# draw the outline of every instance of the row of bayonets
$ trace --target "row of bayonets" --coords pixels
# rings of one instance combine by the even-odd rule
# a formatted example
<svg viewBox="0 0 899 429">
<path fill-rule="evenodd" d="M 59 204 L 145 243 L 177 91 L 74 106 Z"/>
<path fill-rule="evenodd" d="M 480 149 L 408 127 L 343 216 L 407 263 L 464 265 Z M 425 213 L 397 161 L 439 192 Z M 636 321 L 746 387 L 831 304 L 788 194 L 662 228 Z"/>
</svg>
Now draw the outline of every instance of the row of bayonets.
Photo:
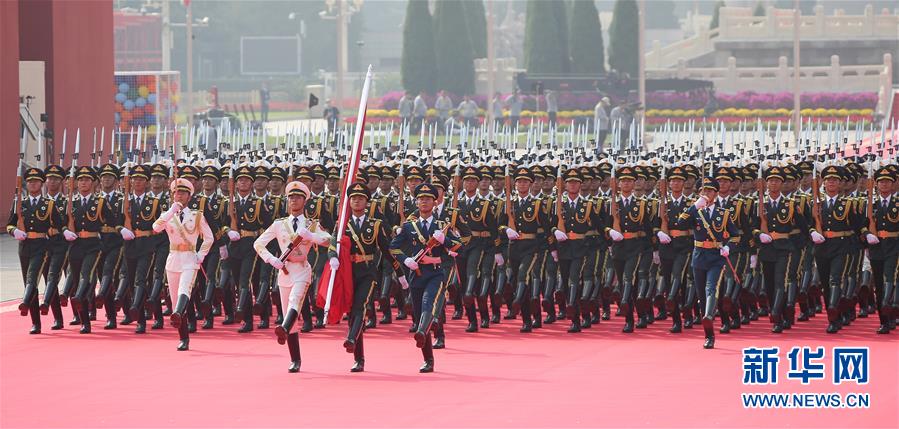
<svg viewBox="0 0 899 429">
<path fill-rule="evenodd" d="M 701 159 L 725 152 L 760 160 L 770 154 L 780 155 L 791 146 L 801 156 L 812 153 L 825 154 L 835 157 L 850 149 L 857 154 L 873 153 L 883 158 L 896 154 L 896 122 L 883 119 L 878 130 L 874 122 L 858 121 L 853 125 L 847 117 L 845 122 L 805 118 L 800 120 L 795 140 L 792 119 L 783 126 L 779 120 L 773 128 L 771 122 L 741 122 L 728 131 L 723 121 L 705 121 L 667 122 L 658 127 L 653 139 L 657 153 L 664 159 L 681 156 Z M 251 153 L 257 156 L 275 155 L 294 160 L 318 152 L 318 162 L 327 157 L 342 160 L 348 152 L 355 126 L 350 123 L 331 131 L 312 122 L 305 122 L 277 135 L 270 135 L 265 128 L 236 128 L 207 126 L 162 128 L 160 132 L 150 132 L 144 127 L 107 133 L 105 128 L 93 128 L 90 166 L 97 166 L 105 162 L 158 162 L 164 159 L 189 158 L 206 153 L 219 158 Z M 499 123 L 470 125 L 449 119 L 443 126 L 444 141 L 442 147 L 438 144 L 438 124 L 420 123 L 417 152 L 420 157 L 451 153 L 453 149 L 487 158 L 503 158 L 548 152 L 572 156 L 576 150 L 583 155 L 591 151 L 595 154 L 604 149 L 598 144 L 599 128 L 594 125 L 591 133 L 587 124 L 575 124 L 564 131 L 545 122 L 531 122 L 524 131 L 524 148 L 519 146 L 522 128 Z M 388 152 L 395 148 L 407 153 L 411 140 L 412 123 L 379 122 L 368 126 L 367 150 L 377 156 L 382 147 Z M 637 159 L 645 149 L 645 121 L 632 120 L 625 128 L 620 120 L 613 123 L 610 131 L 612 156 Z M 61 166 L 68 154 L 73 168 L 77 166 L 81 142 L 81 128 L 75 131 L 74 151 L 68 152 L 67 130 L 63 130 L 60 157 Z M 19 158 L 19 172 L 25 161 L 27 130 L 23 129 Z M 42 133 L 38 133 L 37 162 L 42 159 L 45 147 Z M 859 153 L 861 141 L 870 141 L 866 153 Z"/>
</svg>

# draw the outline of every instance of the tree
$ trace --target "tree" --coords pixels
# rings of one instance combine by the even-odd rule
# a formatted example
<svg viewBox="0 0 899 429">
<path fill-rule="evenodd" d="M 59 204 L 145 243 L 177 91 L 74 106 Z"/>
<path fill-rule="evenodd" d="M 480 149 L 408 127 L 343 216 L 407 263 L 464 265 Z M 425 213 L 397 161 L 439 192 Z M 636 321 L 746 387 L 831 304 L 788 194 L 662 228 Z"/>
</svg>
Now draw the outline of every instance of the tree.
<svg viewBox="0 0 899 429">
<path fill-rule="evenodd" d="M 471 43 L 475 58 L 487 58 L 486 35 L 487 28 L 486 15 L 483 0 L 469 0 L 463 2 L 466 18 L 467 29 L 471 39 Z"/>
<path fill-rule="evenodd" d="M 571 72 L 581 74 L 603 74 L 605 70 L 604 63 L 604 51 L 602 30 L 597 10 L 592 0 L 574 0 L 571 9 L 569 29 L 570 33 L 569 44 L 571 56 Z"/>
<path fill-rule="evenodd" d="M 764 6 L 761 2 L 757 2 L 753 12 L 753 16 L 758 16 L 756 17 L 762 16 L 766 16 L 766 11 Z"/>
<path fill-rule="evenodd" d="M 570 69 L 570 61 L 568 47 L 567 18 L 564 1 L 528 0 L 527 4 L 524 49 L 524 57 L 525 67 L 530 74 L 550 74 L 567 73 Z"/>
<path fill-rule="evenodd" d="M 613 12 L 613 17 L 610 27 L 609 67 L 620 72 L 636 76 L 639 66 L 638 51 L 638 7 L 635 0 L 617 0 Z"/>
<path fill-rule="evenodd" d="M 401 76 L 404 89 L 413 93 L 423 92 L 434 93 L 436 89 L 437 75 L 434 38 L 432 21 L 427 0 L 409 0 L 407 8 L 403 30 L 403 42 L 401 62 Z"/>
<path fill-rule="evenodd" d="M 655 0 L 645 3 L 647 7 L 645 11 L 645 24 L 646 28 L 659 29 L 674 29 L 679 28 L 679 23 L 675 13 L 675 3 L 671 0 Z"/>
<path fill-rule="evenodd" d="M 716 3 L 709 29 L 714 29 L 718 28 L 719 24 L 720 16 L 720 9 L 725 6 L 724 0 L 720 0 Z"/>
<path fill-rule="evenodd" d="M 458 95 L 473 93 L 475 89 L 474 54 L 471 44 L 471 39 L 464 34 L 460 34 L 460 29 L 466 29 L 466 17 L 463 4 L 464 0 L 442 0 L 437 2 L 434 16 L 435 44 L 437 71 L 437 87 Z"/>
</svg>

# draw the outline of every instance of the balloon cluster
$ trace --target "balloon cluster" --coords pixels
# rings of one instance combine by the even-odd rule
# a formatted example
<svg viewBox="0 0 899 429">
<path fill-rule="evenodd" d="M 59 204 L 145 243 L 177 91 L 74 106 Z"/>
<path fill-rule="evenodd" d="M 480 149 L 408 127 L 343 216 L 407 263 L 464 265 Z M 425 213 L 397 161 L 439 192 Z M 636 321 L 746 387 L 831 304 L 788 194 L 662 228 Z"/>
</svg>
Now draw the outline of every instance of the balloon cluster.
<svg viewBox="0 0 899 429">
<path fill-rule="evenodd" d="M 155 134 L 157 125 L 162 117 L 170 117 L 177 105 L 178 84 L 177 80 L 169 80 L 153 74 L 145 75 L 115 75 L 115 125 L 122 131 L 127 131 L 132 128 L 143 127 L 151 134 Z M 157 107 L 166 111 L 157 112 Z"/>
</svg>

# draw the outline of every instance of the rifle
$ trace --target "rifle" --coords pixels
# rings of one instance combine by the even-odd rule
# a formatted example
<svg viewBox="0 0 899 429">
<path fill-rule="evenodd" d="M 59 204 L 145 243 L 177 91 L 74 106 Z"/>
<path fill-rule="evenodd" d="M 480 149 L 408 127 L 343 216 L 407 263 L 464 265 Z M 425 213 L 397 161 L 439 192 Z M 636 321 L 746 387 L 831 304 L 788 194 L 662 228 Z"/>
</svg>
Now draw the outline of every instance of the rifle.
<svg viewBox="0 0 899 429">
<path fill-rule="evenodd" d="M 73 205 L 75 181 L 74 179 L 76 171 L 78 160 L 80 145 L 80 127 L 76 132 L 76 140 L 72 157 L 72 163 L 68 180 L 69 182 L 69 198 L 67 203 L 68 229 L 74 233 L 75 231 L 75 225 L 73 213 Z"/>
<path fill-rule="evenodd" d="M 813 150 L 813 154 L 814 158 L 812 167 L 812 190 L 813 206 L 812 215 L 814 219 L 816 230 L 823 235 L 823 224 L 820 212 L 820 180 L 817 174 L 817 169 L 815 165 L 817 158 L 816 150 Z"/>
<path fill-rule="evenodd" d="M 23 195 L 23 173 L 25 152 L 27 141 L 26 129 L 23 127 L 20 147 L 19 158 L 17 169 L 17 174 L 14 197 L 14 201 L 17 219 L 16 228 L 24 232 L 25 230 L 24 221 L 22 213 Z"/>
<path fill-rule="evenodd" d="M 765 210 L 765 183 L 763 179 L 763 155 L 761 155 L 761 144 L 757 139 L 758 147 L 757 151 L 759 154 L 760 159 L 757 180 L 757 188 L 759 201 L 758 204 L 758 213 L 760 224 L 760 231 L 765 234 L 769 233 L 767 220 Z"/>
<path fill-rule="evenodd" d="M 504 185 L 505 199 L 504 206 L 506 215 L 508 219 L 508 227 L 514 231 L 515 231 L 515 219 L 511 201 L 512 190 L 511 187 L 511 180 L 509 168 L 509 164 L 506 162 L 505 170 Z"/>
<path fill-rule="evenodd" d="M 555 207 L 557 218 L 557 229 L 562 232 L 567 234 L 565 224 L 562 201 L 564 195 L 563 182 L 563 175 L 564 165 L 560 162 L 557 171 L 556 183 L 557 195 Z"/>
<path fill-rule="evenodd" d="M 238 231 L 238 226 L 235 202 L 234 193 L 235 195 L 235 184 L 234 182 L 235 166 L 233 162 L 231 168 L 229 171 L 229 207 L 230 225 L 230 229 L 234 231 Z"/>
<path fill-rule="evenodd" d="M 620 216 L 619 213 L 617 199 L 618 201 L 618 194 L 616 173 L 617 167 L 617 155 L 613 160 L 611 171 L 610 187 L 610 191 L 611 200 L 610 209 L 613 221 L 612 228 L 616 231 L 621 232 Z"/>
<path fill-rule="evenodd" d="M 129 166 L 126 162 L 124 166 L 123 184 L 123 188 L 124 194 L 123 199 L 124 227 L 129 230 L 132 230 L 132 222 L 130 210 L 130 181 Z"/>
</svg>

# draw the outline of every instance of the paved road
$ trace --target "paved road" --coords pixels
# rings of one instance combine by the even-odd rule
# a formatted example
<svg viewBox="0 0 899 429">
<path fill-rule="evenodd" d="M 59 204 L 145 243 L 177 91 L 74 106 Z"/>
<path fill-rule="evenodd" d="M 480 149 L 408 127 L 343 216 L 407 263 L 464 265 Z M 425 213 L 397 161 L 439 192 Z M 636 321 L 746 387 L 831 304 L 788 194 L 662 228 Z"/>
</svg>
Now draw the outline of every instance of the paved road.
<svg viewBox="0 0 899 429">
<path fill-rule="evenodd" d="M 21 271 L 19 267 L 18 254 L 18 243 L 11 237 L 7 233 L 0 235 L 0 301 L 5 301 L 13 299 L 22 298 L 23 289 L 21 277 Z M 43 283 L 40 290 L 43 291 Z"/>
</svg>

